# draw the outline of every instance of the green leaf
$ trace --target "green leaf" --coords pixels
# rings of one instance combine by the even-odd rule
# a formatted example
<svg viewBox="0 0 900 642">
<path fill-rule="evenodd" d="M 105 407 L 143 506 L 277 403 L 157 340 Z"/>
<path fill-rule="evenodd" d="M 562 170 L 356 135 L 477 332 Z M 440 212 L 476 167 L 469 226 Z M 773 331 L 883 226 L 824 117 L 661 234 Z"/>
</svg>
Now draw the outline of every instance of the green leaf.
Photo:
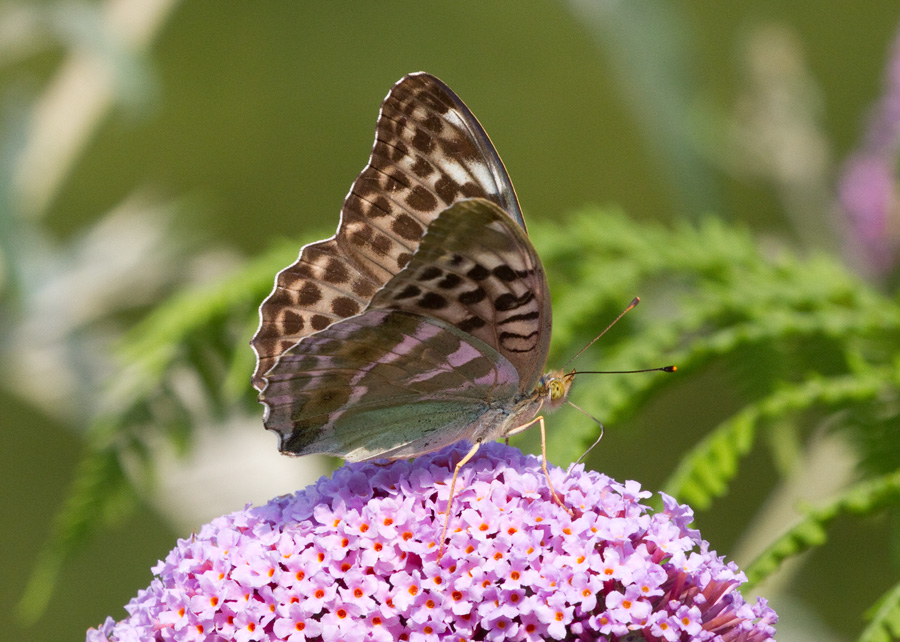
<svg viewBox="0 0 900 642">
<path fill-rule="evenodd" d="M 858 483 L 824 506 L 806 511 L 801 521 L 768 546 L 751 564 L 744 569 L 748 579 L 748 585 L 744 588 L 750 588 L 773 574 L 780 566 L 783 561 L 815 547 L 823 545 L 827 539 L 827 528 L 833 520 L 846 515 L 861 516 L 870 516 L 890 506 L 895 506 L 900 500 L 900 469 L 888 475 Z"/>
<path fill-rule="evenodd" d="M 774 393 L 746 407 L 733 417 L 723 423 L 694 447 L 682 460 L 673 474 L 664 486 L 664 491 L 699 509 L 707 508 L 714 498 L 724 493 L 730 480 L 735 476 L 739 458 L 749 452 L 753 444 L 757 428 L 765 422 L 795 414 L 800 411 L 819 406 L 839 407 L 876 399 L 897 375 L 895 370 L 873 370 L 863 375 L 850 375 L 828 379 L 815 378 L 797 385 L 786 386 Z"/>
<path fill-rule="evenodd" d="M 900 582 L 879 599 L 866 616 L 870 623 L 863 631 L 858 639 L 859 642 L 888 642 L 900 638 Z"/>
</svg>

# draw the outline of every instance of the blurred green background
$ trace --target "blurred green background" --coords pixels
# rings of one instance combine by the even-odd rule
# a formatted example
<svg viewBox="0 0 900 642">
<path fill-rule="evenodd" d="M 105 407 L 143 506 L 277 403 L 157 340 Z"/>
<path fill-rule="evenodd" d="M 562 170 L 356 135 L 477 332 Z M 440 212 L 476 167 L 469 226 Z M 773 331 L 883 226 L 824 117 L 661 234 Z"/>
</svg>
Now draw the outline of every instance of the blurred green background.
<svg viewBox="0 0 900 642">
<path fill-rule="evenodd" d="M 205 517 L 175 519 L 164 510 L 172 495 L 149 496 L 139 511 L 67 562 L 47 610 L 33 626 L 24 626 L 13 610 L 72 480 L 84 426 L 104 400 L 94 398 L 98 357 L 157 300 L 184 285 L 208 282 L 279 240 L 323 238 L 333 232 L 343 197 L 368 157 L 378 106 L 392 84 L 409 71 L 428 70 L 452 86 L 479 118 L 503 157 L 529 221 L 553 221 L 586 204 L 618 205 L 633 219 L 678 222 L 710 213 L 752 229 L 759 237 L 808 248 L 840 249 L 841 235 L 807 213 L 816 207 L 824 220 L 837 167 L 860 140 L 866 113 L 879 96 L 900 10 L 895 0 L 860 3 L 780 2 L 440 2 L 348 3 L 123 0 L 103 3 L 5 3 L 0 6 L 0 81 L 4 226 L 5 296 L 12 281 L 10 266 L 24 265 L 18 309 L 6 307 L 0 322 L 37 316 L 36 326 L 4 334 L 4 385 L 0 390 L 0 512 L 3 523 L 0 551 L 0 640 L 77 640 L 109 614 L 120 620 L 123 605 L 152 579 L 149 568 Z M 850 639 L 862 628 L 858 613 L 897 578 L 884 553 L 891 548 L 885 519 L 839 527 L 794 581 L 807 587 L 772 603 L 782 617 L 779 640 Z M 667 475 L 665 456 L 677 459 L 715 413 L 714 374 L 656 402 L 635 426 L 607 430 L 603 471 L 656 489 Z M 740 537 L 734 519 L 763 498 L 771 466 L 761 454 L 745 462 L 735 492 L 697 522 L 714 549 L 731 557 Z M 45 156 L 26 163 L 39 123 L 81 123 L 83 139 L 49 128 Z M 260 472 L 225 467 L 217 473 L 238 488 Z M 229 491 L 221 503 L 234 509 L 268 497 Z M 793 192 L 786 175 L 808 172 L 808 191 Z M 642 452 L 671 438 L 672 450 L 644 460 Z M 261 432 L 259 414 L 235 430 Z M 196 484 L 219 485 L 215 471 Z M 107 259 L 104 252 L 117 247 L 126 255 Z M 274 457 L 275 438 L 264 434 Z M 173 458 L 172 470 L 190 464 Z M 642 306 L 634 314 L 661 313 Z"/>
</svg>

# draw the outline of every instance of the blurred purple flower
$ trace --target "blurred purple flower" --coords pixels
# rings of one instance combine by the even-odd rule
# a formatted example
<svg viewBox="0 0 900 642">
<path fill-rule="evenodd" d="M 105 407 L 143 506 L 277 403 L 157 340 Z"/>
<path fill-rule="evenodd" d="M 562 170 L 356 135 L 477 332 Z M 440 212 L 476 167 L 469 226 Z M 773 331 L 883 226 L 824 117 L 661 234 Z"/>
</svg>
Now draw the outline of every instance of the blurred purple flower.
<svg viewBox="0 0 900 642">
<path fill-rule="evenodd" d="M 553 483 L 576 514 L 573 518 L 551 499 L 538 459 L 498 443 L 486 444 L 461 472 L 462 490 L 456 495 L 447 546 L 438 561 L 438 545 L 452 470 L 467 448 L 458 446 L 408 462 L 348 464 L 305 490 L 216 519 L 177 547 L 152 570 L 157 577 L 126 606 L 129 616 L 117 624 L 111 617 L 98 629 L 88 631 L 87 642 L 146 640 L 287 640 L 291 642 L 352 640 L 622 640 L 708 640 L 760 642 L 772 639 L 776 615 L 761 598 L 750 606 L 736 589 L 746 579 L 733 563 L 725 564 L 691 528 L 692 511 L 663 494 L 664 510 L 654 514 L 640 501 L 651 495 L 634 482 L 620 484 L 597 472 L 550 470 Z"/>
<path fill-rule="evenodd" d="M 838 185 L 838 200 L 848 220 L 850 235 L 847 241 L 851 254 L 856 255 L 868 270 L 879 276 L 884 276 L 896 267 L 900 258 L 900 205 L 897 198 L 897 164 L 900 153 L 900 30 L 893 44 L 885 75 L 885 87 L 883 95 L 874 106 L 862 142 L 844 163 Z"/>
</svg>

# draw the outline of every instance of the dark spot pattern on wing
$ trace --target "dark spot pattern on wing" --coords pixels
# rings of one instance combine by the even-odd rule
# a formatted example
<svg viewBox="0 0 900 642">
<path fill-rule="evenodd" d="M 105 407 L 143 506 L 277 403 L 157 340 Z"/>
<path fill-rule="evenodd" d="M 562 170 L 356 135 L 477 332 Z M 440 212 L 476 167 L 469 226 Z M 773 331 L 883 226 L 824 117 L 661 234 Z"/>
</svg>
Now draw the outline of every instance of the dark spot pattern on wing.
<svg viewBox="0 0 900 642">
<path fill-rule="evenodd" d="M 546 279 L 539 260 L 524 231 L 493 203 L 482 199 L 472 199 L 458 202 L 440 214 L 429 227 L 419 249 L 405 269 L 392 279 L 372 300 L 369 309 L 400 309 L 440 319 L 490 345 L 514 364 L 522 378 L 522 391 L 529 391 L 541 375 L 549 346 L 550 310 Z"/>
<path fill-rule="evenodd" d="M 481 197 L 499 205 L 523 227 L 521 212 L 507 173 L 483 129 L 469 110 L 443 82 L 425 73 L 407 75 L 392 88 L 382 105 L 376 127 L 375 142 L 368 163 L 353 184 L 341 211 L 341 221 L 334 237 L 304 247 L 297 262 L 281 271 L 276 278 L 275 288 L 260 308 L 260 326 L 251 343 L 259 358 L 252 382 L 260 390 L 266 385 L 265 376 L 283 352 L 307 336 L 364 310 L 378 291 L 409 264 L 429 226 L 444 208 L 464 198 Z"/>
</svg>

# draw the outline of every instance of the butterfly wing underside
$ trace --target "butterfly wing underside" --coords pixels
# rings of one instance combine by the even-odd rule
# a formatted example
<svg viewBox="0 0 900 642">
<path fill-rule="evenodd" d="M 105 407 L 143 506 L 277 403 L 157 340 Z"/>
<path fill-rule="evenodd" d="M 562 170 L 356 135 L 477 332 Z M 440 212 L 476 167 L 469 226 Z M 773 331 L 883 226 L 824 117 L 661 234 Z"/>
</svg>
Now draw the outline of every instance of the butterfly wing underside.
<svg viewBox="0 0 900 642">
<path fill-rule="evenodd" d="M 545 278 L 540 263 L 525 233 L 494 204 L 481 199 L 464 200 L 443 211 L 430 226 L 411 262 L 378 293 L 366 311 L 307 337 L 285 352 L 267 374 L 268 384 L 259 397 L 266 407 L 265 427 L 280 434 L 280 449 L 295 454 L 326 452 L 357 460 L 379 457 L 404 457 L 428 452 L 463 439 L 473 440 L 491 412 L 502 422 L 523 390 L 523 375 L 529 392 L 540 374 L 549 344 L 550 314 Z"/>
<path fill-rule="evenodd" d="M 482 199 L 469 199 L 458 202 L 441 214 L 430 226 L 419 248 L 405 269 L 387 283 L 373 298 L 369 309 L 405 310 L 439 319 L 486 343 L 513 364 L 519 375 L 518 393 L 530 393 L 543 372 L 551 334 L 551 308 L 547 281 L 541 262 L 525 232 L 494 204 Z"/>
<path fill-rule="evenodd" d="M 265 426 L 279 434 L 281 451 L 293 454 L 328 453 L 353 461 L 411 456 L 438 449 L 462 439 L 470 439 L 479 418 L 489 409 L 492 399 L 510 399 L 516 392 L 518 377 L 514 366 L 486 344 L 443 322 L 402 311 L 370 310 L 311 335 L 284 353 L 268 375 L 268 384 L 261 396 L 266 406 Z"/>
<path fill-rule="evenodd" d="M 407 75 L 394 86 L 382 104 L 376 128 L 376 138 L 369 162 L 352 186 L 343 204 L 339 228 L 333 238 L 304 246 L 297 262 L 278 273 L 274 290 L 260 307 L 260 326 L 251 343 L 258 357 L 252 384 L 261 391 L 266 384 L 265 375 L 281 354 L 302 338 L 365 310 L 378 290 L 406 266 L 429 225 L 442 210 L 463 198 L 479 197 L 495 203 L 524 230 L 524 222 L 511 181 L 488 136 L 469 109 L 443 82 L 426 73 Z"/>
</svg>

